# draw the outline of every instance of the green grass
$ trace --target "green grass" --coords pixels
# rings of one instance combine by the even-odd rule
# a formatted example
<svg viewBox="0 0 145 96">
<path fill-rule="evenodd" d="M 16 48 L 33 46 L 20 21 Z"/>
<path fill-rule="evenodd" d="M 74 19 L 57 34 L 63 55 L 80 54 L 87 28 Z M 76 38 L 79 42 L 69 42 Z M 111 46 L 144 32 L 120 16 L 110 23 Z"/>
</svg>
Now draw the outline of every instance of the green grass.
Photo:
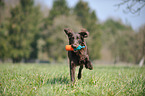
<svg viewBox="0 0 145 96">
<path fill-rule="evenodd" d="M 129 96 L 127 95 L 141 96 L 145 95 L 145 67 L 139 68 L 141 67 L 135 66 L 107 66 L 95 65 L 93 70 L 91 71 L 84 68 L 83 71 L 83 75 L 81 80 L 76 79 L 75 83 L 71 83 L 69 73 L 69 68 L 67 64 L 58 64 L 54 65 L 46 64 L 48 65 L 40 64 L 0 64 L 0 95 L 5 95 L 3 96 L 11 95 L 15 96 L 16 95 L 27 95 L 50 96 L 99 96 L 103 95 L 108 96 L 115 95 L 120 96 L 124 95 Z M 76 78 L 77 76 L 78 68 L 76 68 Z"/>
</svg>

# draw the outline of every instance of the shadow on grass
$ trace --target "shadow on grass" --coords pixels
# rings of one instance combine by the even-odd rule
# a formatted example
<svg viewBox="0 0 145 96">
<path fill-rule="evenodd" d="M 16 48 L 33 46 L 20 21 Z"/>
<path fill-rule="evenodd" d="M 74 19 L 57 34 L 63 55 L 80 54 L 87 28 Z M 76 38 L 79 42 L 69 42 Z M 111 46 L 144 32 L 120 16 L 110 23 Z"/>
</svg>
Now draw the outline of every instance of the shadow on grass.
<svg viewBox="0 0 145 96">
<path fill-rule="evenodd" d="M 68 84 L 69 83 L 69 79 L 66 77 L 54 77 L 56 78 L 51 78 L 47 80 L 47 84 Z"/>
</svg>

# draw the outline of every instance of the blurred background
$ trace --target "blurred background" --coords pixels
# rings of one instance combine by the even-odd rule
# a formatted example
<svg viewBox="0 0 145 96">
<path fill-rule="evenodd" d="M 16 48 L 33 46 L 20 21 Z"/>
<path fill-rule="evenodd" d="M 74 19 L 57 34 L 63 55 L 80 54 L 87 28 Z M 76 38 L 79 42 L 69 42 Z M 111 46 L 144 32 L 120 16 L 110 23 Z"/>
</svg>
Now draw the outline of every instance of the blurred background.
<svg viewBox="0 0 145 96">
<path fill-rule="evenodd" d="M 90 36 L 86 39 L 89 49 L 90 55 L 90 59 L 96 64 L 117 64 L 121 63 L 132 64 L 138 64 L 143 65 L 145 56 L 145 0 L 98 0 L 0 0 L 0 63 L 9 62 L 17 63 L 21 62 L 28 63 L 26 62 L 41 63 L 60 63 L 67 62 L 67 51 L 65 51 L 65 47 L 68 43 L 68 39 L 63 30 L 65 28 L 70 28 L 75 32 L 79 32 L 82 28 L 86 28 L 90 32 Z"/>
</svg>

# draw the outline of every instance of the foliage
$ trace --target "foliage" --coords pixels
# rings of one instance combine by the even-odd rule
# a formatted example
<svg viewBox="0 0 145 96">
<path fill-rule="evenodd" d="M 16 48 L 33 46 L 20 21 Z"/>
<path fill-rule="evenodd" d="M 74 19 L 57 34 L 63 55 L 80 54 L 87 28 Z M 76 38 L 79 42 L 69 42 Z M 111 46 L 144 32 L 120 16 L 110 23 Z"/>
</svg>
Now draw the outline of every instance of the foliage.
<svg viewBox="0 0 145 96">
<path fill-rule="evenodd" d="M 95 11 L 90 10 L 89 6 L 87 5 L 89 4 L 83 1 L 79 1 L 76 5 L 74 9 L 74 14 L 78 15 L 77 16 L 77 20 L 81 22 L 82 26 L 87 29 L 90 33 L 90 40 L 88 42 L 88 46 L 90 46 L 92 47 L 89 47 L 90 51 L 91 56 L 90 54 L 90 56 L 92 60 L 97 59 L 101 58 L 100 57 L 101 41 L 100 43 L 101 39 L 101 33 L 100 26 L 101 25 L 97 24 L 98 20 L 97 15 L 96 17 Z"/>
<path fill-rule="evenodd" d="M 34 51 L 32 42 L 36 42 L 37 40 L 36 41 L 35 37 L 39 31 L 39 28 L 40 18 L 38 14 L 40 14 L 39 10 L 33 6 L 33 1 L 31 0 L 21 0 L 19 5 L 12 9 L 11 10 L 11 16 L 9 22 L 10 23 L 8 28 L 8 32 L 10 45 L 10 55 L 13 60 L 13 62 L 18 62 L 23 58 L 29 58 L 29 55 Z M 31 46 L 32 43 L 32 48 Z"/>
<path fill-rule="evenodd" d="M 134 54 L 136 57 L 136 61 L 137 63 L 140 62 L 141 59 L 144 58 L 145 58 L 145 25 L 144 25 L 142 26 L 141 26 L 138 32 L 135 36 L 136 36 L 136 40 L 135 43 L 136 41 L 134 48 L 135 46 L 136 50 L 135 49 Z M 144 63 L 145 63 L 145 62 L 144 61 Z"/>
<path fill-rule="evenodd" d="M 3 61 L 9 57 L 9 53 L 8 55 L 9 51 L 9 49 L 10 45 L 9 47 L 8 36 L 8 32 L 7 28 L 8 22 L 6 21 L 4 21 L 4 16 L 3 15 L 5 7 L 4 1 L 2 0 L 0 0 L 0 51 L 1 49 L 0 53 L 0 57 L 2 60 Z"/>
<path fill-rule="evenodd" d="M 72 96 L 76 95 L 83 96 L 88 96 L 88 95 L 92 96 L 97 95 L 97 96 L 104 95 L 122 95 L 130 95 L 141 96 L 145 94 L 145 82 L 144 78 L 145 74 L 145 67 L 140 68 L 136 66 L 111 66 L 101 65 L 94 66 L 93 72 L 84 68 L 83 75 L 83 76 L 81 80 L 76 80 L 75 83 L 71 83 L 69 73 L 68 66 L 63 64 L 48 65 L 32 64 L 26 64 L 28 65 L 20 64 L 14 64 L 16 65 L 8 64 L 1 64 L 0 67 L 0 74 L 1 72 L 0 79 L 1 77 L 0 86 L 0 95 L 30 95 L 38 95 L 63 96 L 67 95 Z"/>
<path fill-rule="evenodd" d="M 2 17 L 4 16 L 2 16 L 5 5 L 3 0 L 0 0 L 0 25 L 2 21 Z"/>
<path fill-rule="evenodd" d="M 121 0 L 121 3 L 115 5 L 118 7 L 123 6 L 121 5 L 125 5 L 125 10 L 122 11 L 125 13 L 129 13 L 129 12 L 133 14 L 137 14 L 136 13 L 140 14 L 141 13 L 141 9 L 142 11 L 145 6 L 145 0 Z M 136 7 L 137 6 L 139 7 Z"/>
<path fill-rule="evenodd" d="M 68 39 L 66 35 L 65 34 L 63 29 L 65 28 L 69 28 L 73 29 L 74 32 L 78 31 L 81 27 L 81 24 L 76 20 L 75 16 L 66 16 L 63 15 L 56 17 L 54 20 L 53 24 L 51 28 L 49 28 L 49 32 L 46 36 L 46 46 L 43 48 L 45 48 L 47 53 L 48 53 L 48 55 L 51 60 L 53 59 L 58 61 L 62 61 L 63 59 L 67 58 L 67 52 L 65 50 L 65 45 L 68 44 Z M 67 23 L 70 22 L 72 23 Z"/>
<path fill-rule="evenodd" d="M 0 59 L 1 57 L 3 61 L 9 57 L 10 55 L 9 56 L 10 49 L 9 51 L 10 45 L 8 41 L 8 34 L 7 36 L 8 32 L 6 28 L 7 24 L 5 23 L 1 23 L 0 30 L 0 51 L 1 49 L 0 54 Z"/>
<path fill-rule="evenodd" d="M 131 27 L 129 26 L 125 26 L 127 25 L 122 24 L 122 22 L 118 20 L 119 21 L 116 21 L 112 19 L 108 19 L 104 24 L 102 28 L 103 32 L 103 36 L 105 36 L 101 38 L 103 38 L 103 43 L 105 43 L 111 51 L 114 58 L 114 63 L 117 63 L 118 61 L 131 62 L 137 63 L 136 60 L 137 56 L 134 55 L 135 49 L 133 48 L 136 48 L 136 41 L 135 34 Z M 111 27 L 108 27 L 109 26 Z"/>
<path fill-rule="evenodd" d="M 43 10 L 38 6 L 34 4 L 34 0 L 18 0 L 14 0 L 13 5 L 15 2 L 15 7 L 10 7 L 7 9 L 8 2 L 5 2 L 5 0 L 0 0 L 0 57 L 0 61 L 5 61 L 9 59 L 13 60 L 13 62 L 19 62 L 22 60 L 29 60 L 34 59 L 54 61 L 62 62 L 67 57 L 67 53 L 64 48 L 67 43 L 68 45 L 68 40 L 63 30 L 65 28 L 70 28 L 75 32 L 79 32 L 83 28 L 90 32 L 89 36 L 86 40 L 89 50 L 90 55 L 90 59 L 93 60 L 99 59 L 108 53 L 101 54 L 102 48 L 107 48 L 111 54 L 110 58 L 115 60 L 114 62 L 120 61 L 134 63 L 139 63 L 140 59 L 144 57 L 144 31 L 144 26 L 140 28 L 138 32 L 133 31 L 131 27 L 128 25 L 123 24 L 121 20 L 115 20 L 110 18 L 103 22 L 100 22 L 96 15 L 95 11 L 90 8 L 87 2 L 80 0 L 78 1 L 74 8 L 70 8 L 65 0 L 54 0 L 53 5 L 51 9 L 49 9 L 49 13 L 47 17 L 42 14 Z"/>
<path fill-rule="evenodd" d="M 64 36 L 66 35 L 64 34 L 62 34 L 64 28 L 69 26 L 69 28 L 72 24 L 74 26 L 75 24 L 79 25 L 79 23 L 74 19 L 76 18 L 72 16 L 70 17 L 66 15 L 68 15 L 70 10 L 68 6 L 67 7 L 67 3 L 66 0 L 55 0 L 53 3 L 52 9 L 51 9 L 48 17 L 43 20 L 45 20 L 44 25 L 44 30 L 46 30 L 46 31 L 42 36 L 44 40 L 45 42 L 46 40 L 46 44 L 44 46 L 43 50 L 48 53 L 49 60 L 53 60 L 60 61 L 65 58 L 66 58 L 66 53 L 64 49 L 65 43 L 64 43 L 66 40 Z M 70 22 L 71 22 L 71 24 L 67 23 Z"/>
<path fill-rule="evenodd" d="M 45 20 L 45 27 L 49 26 L 47 25 L 52 25 L 54 18 L 58 17 L 56 16 L 65 15 L 69 15 L 70 10 L 67 4 L 66 0 L 54 0 L 52 8 L 49 13 L 48 19 L 47 17 Z"/>
</svg>

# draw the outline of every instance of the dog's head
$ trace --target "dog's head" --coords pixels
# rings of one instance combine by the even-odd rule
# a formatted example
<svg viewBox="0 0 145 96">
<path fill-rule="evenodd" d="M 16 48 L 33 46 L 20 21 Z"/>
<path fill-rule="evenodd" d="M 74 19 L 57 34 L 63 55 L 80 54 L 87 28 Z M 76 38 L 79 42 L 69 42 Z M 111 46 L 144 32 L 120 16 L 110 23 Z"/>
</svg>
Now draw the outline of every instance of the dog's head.
<svg viewBox="0 0 145 96">
<path fill-rule="evenodd" d="M 72 47 L 73 48 L 77 48 L 79 45 L 84 46 L 84 38 L 87 38 L 89 34 L 89 32 L 84 29 L 83 29 L 78 33 L 74 33 L 71 29 L 67 28 L 64 29 L 64 30 L 69 39 L 69 43 Z"/>
</svg>

